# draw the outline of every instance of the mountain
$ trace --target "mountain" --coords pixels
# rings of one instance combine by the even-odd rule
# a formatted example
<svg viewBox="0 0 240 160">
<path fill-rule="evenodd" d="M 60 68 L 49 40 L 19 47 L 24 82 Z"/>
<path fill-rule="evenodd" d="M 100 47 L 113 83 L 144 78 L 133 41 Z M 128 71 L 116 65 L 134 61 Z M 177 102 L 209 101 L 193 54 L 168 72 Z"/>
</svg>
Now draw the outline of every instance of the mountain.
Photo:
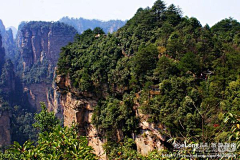
<svg viewBox="0 0 240 160">
<path fill-rule="evenodd" d="M 11 59 L 15 67 L 16 73 L 22 82 L 24 91 L 23 91 L 27 96 L 29 102 L 33 109 L 37 107 L 39 109 L 40 105 L 39 102 L 41 101 L 45 102 L 48 106 L 49 110 L 54 110 L 57 112 L 62 109 L 57 109 L 59 104 L 57 99 L 58 95 L 54 90 L 55 84 L 53 81 L 55 73 L 55 68 L 59 57 L 60 49 L 68 43 L 73 41 L 74 37 L 77 33 L 75 29 L 66 24 L 59 22 L 51 23 L 53 22 L 22 22 L 19 26 L 15 41 L 12 29 L 10 27 L 7 31 L 2 21 L 0 21 L 0 30 L 2 34 L 3 40 L 3 45 L 5 49 L 5 54 L 7 59 Z M 108 31 L 112 31 L 117 29 L 122 26 L 126 22 L 119 21 L 115 21 L 101 22 L 97 20 L 93 20 L 93 21 L 80 18 L 81 19 L 72 19 L 64 18 L 61 20 L 65 20 L 69 22 L 73 21 L 74 23 L 78 24 L 83 22 L 82 27 L 78 28 L 82 32 L 87 28 L 98 26 L 104 27 Z"/>
<path fill-rule="evenodd" d="M 117 30 L 123 26 L 125 25 L 126 21 L 117 20 L 103 21 L 98 20 L 94 19 L 92 20 L 81 18 L 74 18 L 64 17 L 59 20 L 59 21 L 74 27 L 80 34 L 84 32 L 84 31 L 88 29 L 92 29 L 92 30 L 97 27 L 98 27 L 102 28 L 105 33 L 111 33 Z"/>
<path fill-rule="evenodd" d="M 11 61 L 12 60 L 5 60 L 5 50 L 3 46 L 2 48 L 2 37 L 0 34 L 0 147 L 3 147 L 11 144 L 11 125 L 10 121 L 11 115 L 10 108 L 10 104 L 13 103 L 13 99 L 12 96 L 14 96 L 15 88 L 15 77 L 13 65 Z"/>
<path fill-rule="evenodd" d="M 17 51 L 17 49 L 15 41 L 14 42 L 13 32 L 11 28 L 7 29 L 5 27 L 1 19 L 0 21 L 0 32 L 2 36 L 2 40 L 3 46 L 5 49 L 6 58 L 13 59 L 11 60 L 15 61 L 16 57 L 15 58 Z"/>
<path fill-rule="evenodd" d="M 13 38 L 15 39 L 17 35 L 18 30 L 13 26 L 11 26 L 7 28 L 7 30 L 11 29 L 12 30 Z"/>
<path fill-rule="evenodd" d="M 2 37 L 0 33 L 0 67 L 1 69 L 4 63 L 5 55 L 5 51 L 3 47 L 2 46 Z"/>
<path fill-rule="evenodd" d="M 7 143 L 0 141 L 0 144 L 7 145 L 11 143 L 11 141 L 17 141 L 22 144 L 28 139 L 34 140 L 36 134 L 34 129 L 32 126 L 34 113 L 40 111 L 40 102 L 44 102 L 47 106 L 48 110 L 54 111 L 59 118 L 63 117 L 63 111 L 62 106 L 60 103 L 59 94 L 56 90 L 55 77 L 56 67 L 60 51 L 62 47 L 73 41 L 77 31 L 72 27 L 66 24 L 59 22 L 40 22 L 35 21 L 29 22 L 22 22 L 19 26 L 15 41 L 14 39 L 11 27 L 7 30 L 1 20 L 0 22 L 0 29 L 3 36 L 3 48 L 1 49 L 0 60 L 0 68 L 3 68 L 0 73 L 3 71 L 4 83 L 0 86 L 1 94 L 6 93 L 2 95 L 1 104 L 8 106 L 10 108 L 8 112 L 3 112 L 4 115 L 0 121 L 4 122 L 9 122 L 7 126 L 2 125 L 5 129 L 6 127 L 9 134 L 7 134 L 9 138 L 1 138 L 7 140 Z M 8 116 L 12 115 L 11 120 L 7 121 Z M 18 105 L 17 109 L 14 108 Z"/>
<path fill-rule="evenodd" d="M 133 18 L 128 21 L 122 28 L 112 34 L 105 35 L 101 29 L 88 30 L 77 36 L 74 42 L 64 47 L 59 57 L 56 82 L 61 95 L 61 101 L 64 111 L 64 126 L 71 126 L 72 122 L 77 122 L 79 127 L 79 133 L 88 137 L 89 144 L 95 149 L 95 153 L 103 158 L 116 159 L 136 159 L 142 155 L 157 159 L 161 157 L 163 153 L 158 151 L 164 148 L 171 152 L 174 146 L 170 142 L 175 139 L 179 144 L 190 143 L 199 143 L 204 142 L 209 143 L 213 140 L 220 142 L 231 136 L 231 127 L 237 127 L 232 123 L 226 125 L 224 118 L 228 113 L 232 115 L 239 115 L 239 93 L 240 81 L 239 77 L 240 61 L 240 35 L 240 23 L 233 19 L 224 19 L 211 28 L 207 25 L 203 27 L 196 18 L 183 17 L 180 9 L 173 5 L 167 7 L 162 0 L 157 0 L 151 8 L 139 9 Z M 232 142 L 237 143 L 237 139 L 232 138 Z"/>
<path fill-rule="evenodd" d="M 180 9 L 174 5 L 166 6 L 163 1 L 157 0 L 151 8 L 139 8 L 135 15 L 121 27 L 114 23 L 106 27 L 96 25 L 98 20 L 87 21 L 80 19 L 62 18 L 68 21 L 69 25 L 61 22 L 24 22 L 19 25 L 16 41 L 12 37 L 12 30 L 7 31 L 0 20 L 0 28 L 3 39 L 3 46 L 0 37 L 0 146 L 8 145 L 12 141 L 17 141 L 23 144 L 27 139 L 36 140 L 37 131 L 31 126 L 34 121 L 33 114 L 40 111 L 39 101 L 47 103 L 47 109 L 54 112 L 59 118 L 63 118 L 64 126 L 70 126 L 77 122 L 77 127 L 71 130 L 74 134 L 68 132 L 65 136 L 60 126 L 52 133 L 42 133 L 39 140 L 43 147 L 37 153 L 31 142 L 25 143 L 23 147 L 16 145 L 17 150 L 12 150 L 15 158 L 26 157 L 32 159 L 39 157 L 52 157 L 50 150 L 57 157 L 55 150 L 60 146 L 64 151 L 61 155 L 76 157 L 71 150 L 82 150 L 83 146 L 79 144 L 77 134 L 88 138 L 88 145 L 92 146 L 96 155 L 101 159 L 162 159 L 167 152 L 171 155 L 181 155 L 189 152 L 191 155 L 195 155 L 195 151 L 179 150 L 177 144 L 194 144 L 218 142 L 229 142 L 239 145 L 238 136 L 239 129 L 240 101 L 239 96 L 240 92 L 240 23 L 232 18 L 222 20 L 212 27 L 204 26 L 194 17 L 183 17 Z M 74 143 L 69 148 L 64 146 L 69 140 L 67 136 L 73 137 Z M 39 118 L 50 128 L 52 127 L 42 113 Z M 56 133 L 60 143 L 51 144 L 49 137 L 55 141 Z M 13 62 L 7 58 L 7 54 L 10 59 L 16 57 Z M 49 119 L 55 119 L 52 112 Z M 11 52 L 15 44 L 16 52 Z M 115 32 L 106 34 L 118 28 Z M 90 153 L 90 147 L 86 152 Z M 47 115 L 45 109 L 43 114 Z M 83 141 L 85 147 L 87 142 Z"/>
<path fill-rule="evenodd" d="M 45 102 L 49 110 L 54 111 L 59 118 L 62 118 L 62 109 L 59 103 L 59 96 L 55 88 L 56 88 L 54 80 L 55 76 L 55 71 L 61 47 L 64 46 L 73 41 L 77 32 L 74 28 L 59 22 L 54 23 L 48 22 L 23 22 L 19 27 L 19 31 L 16 40 L 14 42 L 17 47 L 16 57 L 18 58 L 15 64 L 5 56 L 5 51 L 0 40 L 0 117 L 0 146 L 3 147 L 10 145 L 13 141 L 17 141 L 22 145 L 27 139 L 36 140 L 37 130 L 33 128 L 32 124 L 34 123 L 34 114 L 40 110 L 40 102 Z M 5 30 L 5 40 L 8 40 L 7 35 L 10 35 Z M 4 27 L 1 28 L 4 32 Z M 10 43 L 4 43 L 8 45 Z"/>
<path fill-rule="evenodd" d="M 77 32 L 74 28 L 63 23 L 57 22 L 36 22 L 32 21 L 34 22 L 29 22 L 23 25 L 20 30 L 17 38 L 18 46 L 20 54 L 20 62 L 18 68 L 20 69 L 18 74 L 21 73 L 21 78 L 23 82 L 24 88 L 24 92 L 28 94 L 28 99 L 32 107 L 39 110 L 40 105 L 39 103 L 40 101 L 45 102 L 48 106 L 49 110 L 58 110 L 60 106 L 58 104 L 57 94 L 54 89 L 54 81 L 55 71 L 56 65 L 58 60 L 61 47 L 64 46 L 73 41 L 75 36 Z"/>
<path fill-rule="evenodd" d="M 1 19 L 0 22 L 0 31 L 2 36 L 5 32 L 5 27 Z"/>
</svg>

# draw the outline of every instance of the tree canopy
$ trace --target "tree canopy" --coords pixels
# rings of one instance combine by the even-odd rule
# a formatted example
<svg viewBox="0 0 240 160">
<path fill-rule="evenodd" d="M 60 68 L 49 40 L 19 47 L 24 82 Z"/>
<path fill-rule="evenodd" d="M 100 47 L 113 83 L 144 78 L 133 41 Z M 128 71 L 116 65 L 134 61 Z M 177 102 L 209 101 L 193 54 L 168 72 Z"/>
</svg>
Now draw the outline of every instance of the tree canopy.
<svg viewBox="0 0 240 160">
<path fill-rule="evenodd" d="M 109 138 L 116 134 L 118 128 L 123 129 L 125 137 L 131 137 L 132 133 L 138 132 L 138 120 L 137 111 L 147 115 L 148 121 L 164 126 L 165 130 L 160 132 L 170 138 L 178 137 L 180 142 L 184 137 L 188 137 L 195 141 L 210 141 L 215 138 L 219 143 L 225 139 L 218 139 L 215 133 L 231 129 L 223 123 L 223 117 L 228 111 L 238 115 L 237 85 L 239 80 L 240 66 L 239 58 L 240 54 L 239 41 L 240 23 L 231 18 L 223 20 L 212 27 L 204 26 L 194 17 L 182 17 L 181 10 L 172 4 L 168 8 L 163 1 L 159 0 L 155 2 L 152 8 L 140 8 L 132 19 L 116 32 L 108 35 L 103 34 L 99 37 L 91 30 L 87 30 L 72 43 L 62 49 L 58 65 L 58 74 L 69 75 L 75 88 L 80 92 L 86 91 L 90 92 L 99 98 L 99 103 L 94 110 L 93 121 L 102 135 L 110 141 L 116 141 L 116 139 Z M 123 123 L 127 124 L 128 128 L 122 127 Z M 130 102 L 127 106 L 125 104 L 126 100 Z M 122 109 L 128 110 L 127 115 Z M 124 119 L 121 115 L 125 115 Z"/>
</svg>

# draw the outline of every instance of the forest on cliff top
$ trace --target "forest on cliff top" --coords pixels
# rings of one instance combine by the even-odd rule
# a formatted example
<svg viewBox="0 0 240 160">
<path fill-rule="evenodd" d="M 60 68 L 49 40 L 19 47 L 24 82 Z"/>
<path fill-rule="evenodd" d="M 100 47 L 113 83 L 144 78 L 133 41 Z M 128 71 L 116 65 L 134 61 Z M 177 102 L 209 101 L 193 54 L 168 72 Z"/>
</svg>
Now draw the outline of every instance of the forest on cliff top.
<svg viewBox="0 0 240 160">
<path fill-rule="evenodd" d="M 224 119 L 229 112 L 233 116 L 239 116 L 240 96 L 239 98 L 240 84 L 239 74 L 240 68 L 240 23 L 231 18 L 225 19 L 211 27 L 207 25 L 202 26 L 196 18 L 183 17 L 180 9 L 173 5 L 166 7 L 163 1 L 159 0 L 155 2 L 152 8 L 139 9 L 133 18 L 128 21 L 126 25 L 113 34 L 105 34 L 99 27 L 92 30 L 88 30 L 76 37 L 75 42 L 62 48 L 62 52 L 58 64 L 58 74 L 69 75 L 71 79 L 73 86 L 82 92 L 90 92 L 99 96 L 100 100 L 94 111 L 93 121 L 95 125 L 102 134 L 102 136 L 108 139 L 109 145 L 117 146 L 116 132 L 119 128 L 124 132 L 124 136 L 131 137 L 132 133 L 138 133 L 138 128 L 139 120 L 135 113 L 136 111 L 135 104 L 138 104 L 141 112 L 147 116 L 148 122 L 152 122 L 161 126 L 161 132 L 170 139 L 174 139 L 178 141 L 183 141 L 187 138 L 195 142 L 208 142 L 212 141 L 219 142 L 224 142 L 228 140 L 228 134 L 230 134 L 232 126 L 224 124 Z M 107 152 L 111 154 L 112 151 L 111 146 Z M 232 139 L 236 141 L 236 137 Z"/>
</svg>

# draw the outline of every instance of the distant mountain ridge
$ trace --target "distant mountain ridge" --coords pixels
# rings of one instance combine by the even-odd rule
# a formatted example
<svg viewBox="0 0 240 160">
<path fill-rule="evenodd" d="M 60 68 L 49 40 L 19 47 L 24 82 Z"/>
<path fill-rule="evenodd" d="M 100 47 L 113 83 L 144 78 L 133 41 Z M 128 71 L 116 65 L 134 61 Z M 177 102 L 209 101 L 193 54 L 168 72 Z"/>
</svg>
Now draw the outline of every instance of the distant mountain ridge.
<svg viewBox="0 0 240 160">
<path fill-rule="evenodd" d="M 94 19 L 91 20 L 82 18 L 74 18 L 64 17 L 59 20 L 59 21 L 74 27 L 80 34 L 84 32 L 85 30 L 89 29 L 89 28 L 93 30 L 94 28 L 98 27 L 102 28 L 105 33 L 111 33 L 118 30 L 120 28 L 126 24 L 126 21 L 116 20 L 103 21 Z"/>
<path fill-rule="evenodd" d="M 11 29 L 12 31 L 12 33 L 15 40 L 18 30 L 16 29 L 18 28 L 13 27 L 15 26 L 11 26 L 6 29 L 7 30 Z"/>
<path fill-rule="evenodd" d="M 13 30 L 10 28 L 8 28 L 6 29 L 4 24 L 3 23 L 1 19 L 0 20 L 0 33 L 2 37 L 2 44 L 5 49 L 5 54 L 6 58 L 14 59 L 16 52 L 16 47 L 13 34 Z"/>
</svg>

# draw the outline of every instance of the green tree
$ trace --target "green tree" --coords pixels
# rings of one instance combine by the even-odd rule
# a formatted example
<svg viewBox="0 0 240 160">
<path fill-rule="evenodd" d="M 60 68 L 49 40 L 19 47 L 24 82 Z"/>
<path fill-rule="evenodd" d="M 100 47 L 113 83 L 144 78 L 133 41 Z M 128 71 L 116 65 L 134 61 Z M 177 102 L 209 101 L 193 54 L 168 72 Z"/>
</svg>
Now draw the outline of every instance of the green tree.
<svg viewBox="0 0 240 160">
<path fill-rule="evenodd" d="M 175 6 L 176 5 L 171 4 L 167 9 L 165 13 L 166 18 L 166 22 L 167 22 L 173 26 L 177 26 L 177 23 L 178 25 L 181 21 L 181 15 L 182 17 L 181 13 L 182 14 L 180 9 Z"/>
<path fill-rule="evenodd" d="M 200 72 L 200 61 L 198 57 L 193 53 L 189 52 L 191 53 L 187 53 L 181 58 L 178 68 L 179 66 L 180 70 L 184 72 L 191 71 L 191 72 L 196 74 Z"/>
<path fill-rule="evenodd" d="M 228 112 L 230 112 L 234 114 L 239 115 L 240 113 L 240 96 L 239 98 L 240 92 L 240 78 L 239 78 L 235 81 L 230 82 L 228 87 L 226 88 L 225 95 L 225 100 L 221 101 L 220 105 L 222 110 Z"/>
<path fill-rule="evenodd" d="M 139 75 L 141 77 L 147 73 L 147 71 L 150 71 L 155 68 L 157 60 L 158 53 L 157 48 L 153 45 L 149 45 L 149 46 L 141 48 L 139 50 L 136 54 L 134 58 L 134 70 L 138 76 Z"/>
<path fill-rule="evenodd" d="M 41 106 L 42 109 L 40 113 L 36 113 L 34 119 L 35 117 L 35 121 L 37 121 L 32 125 L 35 127 L 39 129 L 40 131 L 40 133 L 49 132 L 50 132 L 59 124 L 59 120 L 55 116 L 53 112 L 48 112 L 46 107 L 44 103 L 42 102 L 40 102 Z"/>
<path fill-rule="evenodd" d="M 156 20 L 158 21 L 162 20 L 162 16 L 164 11 L 165 11 L 166 7 L 165 3 L 161 0 L 157 0 L 154 4 L 151 10 L 156 16 Z"/>
<path fill-rule="evenodd" d="M 4 160 L 6 159 L 16 160 L 37 159 L 56 160 L 79 159 L 90 160 L 97 159 L 96 155 L 93 152 L 92 147 L 88 146 L 88 142 L 86 138 L 78 135 L 78 129 L 74 124 L 71 128 L 66 127 L 62 127 L 57 123 L 59 123 L 57 119 L 52 112 L 48 113 L 45 106 L 42 102 L 42 111 L 38 114 L 35 115 L 36 121 L 35 126 L 40 128 L 41 132 L 38 134 L 38 139 L 35 145 L 32 141 L 27 141 L 22 145 L 16 142 L 7 150 L 3 153 L 0 153 L 0 158 Z"/>
<path fill-rule="evenodd" d="M 105 34 L 102 28 L 98 27 L 96 27 L 93 31 L 94 34 Z"/>
<path fill-rule="evenodd" d="M 171 4 L 167 9 L 163 1 L 157 0 L 152 8 L 139 9 L 133 18 L 128 21 L 129 22 L 115 33 L 97 37 L 93 30 L 86 30 L 82 35 L 78 35 L 75 41 L 64 48 L 59 61 L 59 70 L 69 74 L 72 83 L 77 85 L 75 89 L 80 91 L 84 90 L 85 86 L 92 86 L 87 90 L 98 98 L 98 105 L 94 108 L 93 121 L 102 136 L 107 138 L 109 142 L 107 146 L 110 150 L 119 146 L 119 139 L 115 136 L 117 131 L 128 137 L 137 130 L 137 117 L 136 113 L 140 109 L 146 116 L 148 121 L 164 127 L 164 134 L 168 137 L 177 138 L 182 142 L 186 139 L 194 139 L 195 142 L 206 141 L 210 141 L 216 137 L 215 133 L 221 132 L 221 128 L 225 126 L 222 120 L 222 115 L 228 110 L 236 113 L 239 108 L 238 89 L 239 63 L 239 23 L 234 20 L 224 20 L 211 28 L 207 25 L 203 27 L 199 21 L 193 17 L 182 17 L 180 9 Z"/>
<path fill-rule="evenodd" d="M 173 60 L 165 56 L 161 56 L 158 61 L 157 64 L 156 69 L 154 71 L 154 75 L 158 77 L 160 81 L 161 81 L 171 76 L 176 75 L 179 71 L 177 67 L 177 63 Z"/>
</svg>

